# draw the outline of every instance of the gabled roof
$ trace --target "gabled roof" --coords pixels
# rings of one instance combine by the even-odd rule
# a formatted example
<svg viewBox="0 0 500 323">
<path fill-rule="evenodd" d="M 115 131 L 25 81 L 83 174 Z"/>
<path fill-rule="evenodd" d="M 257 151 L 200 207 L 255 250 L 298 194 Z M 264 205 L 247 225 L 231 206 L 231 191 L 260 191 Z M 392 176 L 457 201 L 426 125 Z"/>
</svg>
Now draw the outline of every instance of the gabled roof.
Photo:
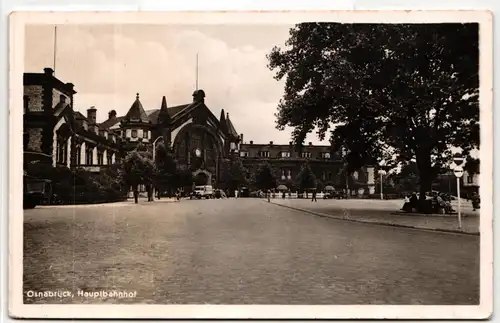
<svg viewBox="0 0 500 323">
<path fill-rule="evenodd" d="M 149 123 L 149 119 L 139 99 L 139 93 L 137 93 L 136 98 L 136 99 L 127 113 L 124 119 L 127 121 L 138 122 Z"/>
<path fill-rule="evenodd" d="M 108 129 L 112 127 L 118 123 L 125 119 L 125 117 L 123 116 L 119 117 L 117 117 L 110 119 L 109 119 L 105 121 L 98 125 L 101 127 L 105 129 Z"/>
<path fill-rule="evenodd" d="M 158 123 L 158 118 L 160 111 L 160 109 L 151 109 L 153 110 L 149 110 L 145 111 L 149 121 L 151 121 L 151 123 L 156 124 Z M 167 108 L 168 113 L 170 117 L 172 117 L 176 114 L 182 111 L 191 104 L 187 104 L 183 105 L 175 106 Z"/>
<path fill-rule="evenodd" d="M 236 131 L 234 126 L 229 118 L 229 114 L 227 114 L 226 121 L 227 128 L 228 130 L 228 134 L 229 134 L 235 137 L 238 137 L 238 135 L 237 131 Z"/>
<path fill-rule="evenodd" d="M 88 119 L 85 116 L 78 111 L 74 111 L 73 114 L 74 114 L 74 118 L 77 120 L 83 120 Z"/>
</svg>

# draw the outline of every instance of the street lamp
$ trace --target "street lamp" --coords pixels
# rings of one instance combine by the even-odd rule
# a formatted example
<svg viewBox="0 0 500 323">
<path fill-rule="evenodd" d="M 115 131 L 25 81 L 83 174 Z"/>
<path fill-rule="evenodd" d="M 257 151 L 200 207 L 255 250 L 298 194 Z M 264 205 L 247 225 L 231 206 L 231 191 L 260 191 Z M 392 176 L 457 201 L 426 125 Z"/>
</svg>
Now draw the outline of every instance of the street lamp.
<svg viewBox="0 0 500 323">
<path fill-rule="evenodd" d="M 383 197 L 383 177 L 386 173 L 386 171 L 381 169 L 381 170 L 378 171 L 378 172 L 380 176 L 380 196 L 381 200 L 385 199 Z"/>
<path fill-rule="evenodd" d="M 378 172 L 380 176 L 380 197 L 382 201 L 383 199 L 383 177 L 386 173 L 387 172 L 383 169 L 382 168 L 385 164 L 385 161 L 382 160 L 379 164 L 381 168 L 381 170 L 380 168 Z"/>
</svg>

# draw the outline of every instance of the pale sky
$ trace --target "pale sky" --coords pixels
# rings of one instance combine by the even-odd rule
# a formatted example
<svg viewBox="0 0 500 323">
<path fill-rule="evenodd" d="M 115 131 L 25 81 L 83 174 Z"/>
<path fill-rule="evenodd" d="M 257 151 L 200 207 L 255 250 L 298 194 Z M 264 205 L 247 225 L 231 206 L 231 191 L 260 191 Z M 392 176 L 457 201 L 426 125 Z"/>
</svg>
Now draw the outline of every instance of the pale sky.
<svg viewBox="0 0 500 323">
<path fill-rule="evenodd" d="M 275 45 L 282 46 L 288 38 L 289 29 L 293 26 L 283 25 L 258 26 L 254 25 L 187 26 L 171 25 L 58 25 L 57 32 L 56 78 L 75 84 L 74 109 L 85 115 L 90 106 L 96 106 L 98 122 L 104 121 L 112 108 L 121 116 L 128 111 L 138 92 L 145 110 L 160 108 L 162 96 L 166 96 L 168 106 L 190 103 L 195 89 L 196 72 L 196 53 L 199 53 L 199 87 L 206 92 L 205 103 L 218 119 L 222 108 L 228 113 L 238 132 L 243 133 L 245 142 L 266 143 L 270 141 L 285 144 L 290 141 L 290 130 L 278 131 L 275 127 L 275 115 L 277 104 L 284 91 L 284 85 L 273 78 L 274 73 L 268 69 L 266 56 Z M 53 67 L 54 55 L 54 26 L 26 26 L 25 72 L 43 72 L 43 67 Z M 305 141 L 317 144 L 329 144 L 326 140 L 321 143 L 313 132 Z"/>
</svg>

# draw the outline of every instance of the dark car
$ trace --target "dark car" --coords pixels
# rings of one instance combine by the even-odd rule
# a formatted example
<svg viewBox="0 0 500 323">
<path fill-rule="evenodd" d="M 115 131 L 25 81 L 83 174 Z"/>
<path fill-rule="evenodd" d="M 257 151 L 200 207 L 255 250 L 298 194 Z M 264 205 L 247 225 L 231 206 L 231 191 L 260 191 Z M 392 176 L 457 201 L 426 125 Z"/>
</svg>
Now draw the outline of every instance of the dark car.
<svg viewBox="0 0 500 323">
<path fill-rule="evenodd" d="M 248 188 L 244 187 L 242 188 L 241 189 L 239 195 L 241 197 L 250 197 L 250 190 Z"/>
<path fill-rule="evenodd" d="M 52 182 L 49 180 L 32 178 L 25 176 L 23 180 L 23 209 L 30 209 L 34 208 L 38 205 L 43 204 L 49 204 L 51 200 L 52 194 Z"/>
<path fill-rule="evenodd" d="M 324 192 L 323 199 L 333 199 L 334 197 L 334 192 L 326 192 L 325 194 Z"/>
</svg>

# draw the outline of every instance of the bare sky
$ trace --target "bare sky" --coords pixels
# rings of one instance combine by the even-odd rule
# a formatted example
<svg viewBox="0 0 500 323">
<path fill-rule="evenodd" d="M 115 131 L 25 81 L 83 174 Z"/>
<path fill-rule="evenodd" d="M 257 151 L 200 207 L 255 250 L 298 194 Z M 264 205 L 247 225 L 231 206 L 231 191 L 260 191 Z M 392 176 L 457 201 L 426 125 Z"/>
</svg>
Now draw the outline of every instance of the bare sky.
<svg viewBox="0 0 500 323">
<path fill-rule="evenodd" d="M 276 81 L 273 77 L 274 73 L 268 69 L 266 55 L 275 45 L 282 46 L 288 37 L 290 25 L 270 25 L 266 26 L 244 25 L 196 26 L 159 25 L 58 25 L 57 32 L 56 76 L 64 82 L 74 83 L 76 92 L 74 108 L 84 114 L 91 105 L 98 109 L 98 122 L 105 121 L 110 110 L 114 109 L 123 116 L 134 102 L 136 93 L 140 93 L 140 100 L 146 110 L 160 108 L 162 96 L 166 95 L 168 106 L 190 103 L 195 89 L 196 53 L 199 53 L 199 87 L 206 91 L 206 104 L 218 118 L 222 109 L 228 112 L 238 132 L 244 133 L 244 141 L 286 143 L 290 140 L 290 130 L 278 131 L 275 127 L 276 106 L 283 93 L 283 82 Z M 54 25 L 33 25 L 26 28 L 25 72 L 42 72 L 44 67 L 52 67 L 54 58 Z M 311 134 L 305 141 L 320 144 L 315 134 Z"/>
</svg>

